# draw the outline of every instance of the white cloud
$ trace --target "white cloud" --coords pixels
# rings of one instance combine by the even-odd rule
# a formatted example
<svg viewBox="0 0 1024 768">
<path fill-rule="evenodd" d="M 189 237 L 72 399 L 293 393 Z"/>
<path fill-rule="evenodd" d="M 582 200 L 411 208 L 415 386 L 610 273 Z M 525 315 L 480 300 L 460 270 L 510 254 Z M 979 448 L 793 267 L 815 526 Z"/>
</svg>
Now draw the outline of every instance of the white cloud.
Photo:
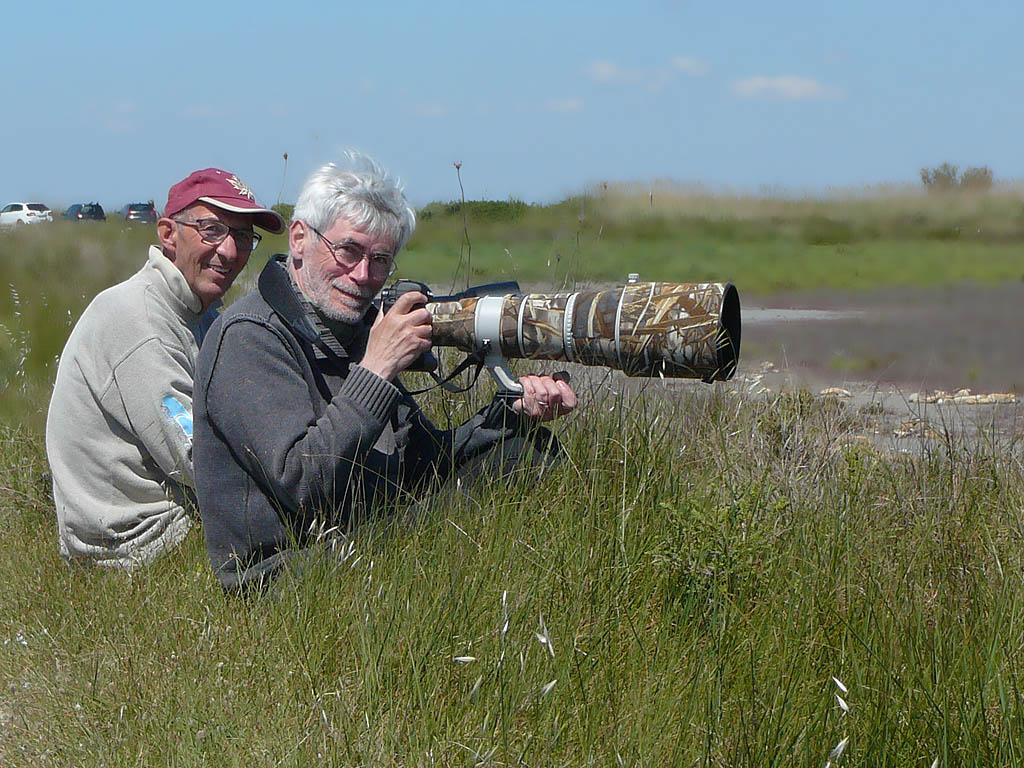
<svg viewBox="0 0 1024 768">
<path fill-rule="evenodd" d="M 544 111 L 563 113 L 579 113 L 583 108 L 583 101 L 578 98 L 566 98 L 564 99 L 550 99 L 542 105 Z"/>
<path fill-rule="evenodd" d="M 609 60 L 600 59 L 594 60 L 585 68 L 586 73 L 593 79 L 599 82 L 614 83 L 635 82 L 638 78 L 638 74 L 624 70 L 616 63 Z"/>
<path fill-rule="evenodd" d="M 639 85 L 653 91 L 662 90 L 680 75 L 693 77 L 705 75 L 709 68 L 706 63 L 690 56 L 678 55 L 671 58 L 667 66 L 648 71 L 627 69 L 609 59 L 594 59 L 583 69 L 590 78 L 600 83 L 613 84 Z"/>
<path fill-rule="evenodd" d="M 709 68 L 706 63 L 695 58 L 688 56 L 679 55 L 672 58 L 671 63 L 671 68 L 676 72 L 691 76 L 701 76 L 707 74 Z"/>
<path fill-rule="evenodd" d="M 732 91 L 741 97 L 748 98 L 766 97 L 787 100 L 818 100 L 841 97 L 841 90 L 824 84 L 812 78 L 796 76 L 780 76 L 776 77 L 757 76 L 734 81 L 730 86 Z"/>
</svg>

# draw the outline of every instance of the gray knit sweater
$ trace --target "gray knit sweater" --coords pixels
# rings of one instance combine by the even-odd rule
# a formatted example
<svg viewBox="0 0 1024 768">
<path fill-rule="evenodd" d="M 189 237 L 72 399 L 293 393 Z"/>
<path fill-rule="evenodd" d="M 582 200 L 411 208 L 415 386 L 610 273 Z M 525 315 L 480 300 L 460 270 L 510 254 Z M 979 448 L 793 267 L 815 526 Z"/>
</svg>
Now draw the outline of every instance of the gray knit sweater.
<svg viewBox="0 0 1024 768">
<path fill-rule="evenodd" d="M 406 392 L 359 365 L 369 327 L 355 328 L 346 348 L 328 349 L 295 293 L 281 257 L 268 263 L 260 277 L 259 290 L 233 304 L 214 325 L 197 361 L 195 458 L 198 496 L 207 546 L 213 568 L 225 588 L 238 591 L 265 582 L 324 528 L 350 528 L 361 520 L 390 514 L 395 505 L 414 498 L 433 482 L 443 482 L 453 470 L 510 437 L 533 427 L 496 400 L 459 427 L 442 431 L 429 422 Z"/>
</svg>

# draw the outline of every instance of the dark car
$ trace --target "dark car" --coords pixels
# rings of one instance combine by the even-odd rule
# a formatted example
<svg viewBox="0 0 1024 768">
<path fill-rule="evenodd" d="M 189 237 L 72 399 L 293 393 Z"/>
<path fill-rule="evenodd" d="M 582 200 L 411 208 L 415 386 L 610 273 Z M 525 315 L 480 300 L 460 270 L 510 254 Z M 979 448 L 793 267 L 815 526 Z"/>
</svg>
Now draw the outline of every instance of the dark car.
<svg viewBox="0 0 1024 768">
<path fill-rule="evenodd" d="M 124 220 L 128 222 L 135 222 L 149 224 L 157 223 L 158 214 L 152 202 L 145 203 L 131 203 L 123 207 L 120 212 Z"/>
<path fill-rule="evenodd" d="M 75 204 L 66 209 L 62 216 L 66 219 L 77 221 L 89 220 L 98 221 L 106 221 L 106 216 L 104 210 L 100 204 L 94 202 L 83 204 Z"/>
</svg>

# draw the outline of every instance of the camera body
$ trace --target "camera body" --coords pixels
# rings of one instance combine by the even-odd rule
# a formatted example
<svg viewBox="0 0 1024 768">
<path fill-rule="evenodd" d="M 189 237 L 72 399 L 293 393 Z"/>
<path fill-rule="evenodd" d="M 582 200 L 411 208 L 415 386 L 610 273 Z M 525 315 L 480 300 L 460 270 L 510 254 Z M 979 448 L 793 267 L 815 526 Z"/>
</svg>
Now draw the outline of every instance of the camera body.
<svg viewBox="0 0 1024 768">
<path fill-rule="evenodd" d="M 401 295 L 410 292 L 420 292 L 426 296 L 428 304 L 457 301 L 468 298 L 487 296 L 519 295 L 521 291 L 518 282 L 512 281 L 493 283 L 472 287 L 456 294 L 436 296 L 424 282 L 402 278 L 383 288 L 373 305 L 378 312 L 388 313 Z M 406 369 L 411 371 L 432 372 L 438 369 L 438 360 L 429 350 Z M 371 322 L 375 318 L 368 318 Z"/>
<path fill-rule="evenodd" d="M 387 313 L 394 305 L 399 297 L 406 293 L 418 291 L 424 294 L 429 302 L 435 300 L 429 287 L 424 283 L 417 281 L 403 278 L 382 289 L 378 297 L 374 302 L 379 312 Z"/>
</svg>

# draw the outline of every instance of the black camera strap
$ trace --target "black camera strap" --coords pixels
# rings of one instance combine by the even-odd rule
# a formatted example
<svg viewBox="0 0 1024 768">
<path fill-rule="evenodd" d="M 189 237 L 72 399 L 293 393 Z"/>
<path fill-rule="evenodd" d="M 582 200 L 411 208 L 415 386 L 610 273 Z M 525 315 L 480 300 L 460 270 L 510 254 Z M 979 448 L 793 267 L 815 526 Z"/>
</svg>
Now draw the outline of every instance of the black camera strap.
<svg viewBox="0 0 1024 768">
<path fill-rule="evenodd" d="M 446 391 L 453 393 L 460 393 L 465 392 L 474 387 L 485 364 L 486 350 L 478 350 L 468 355 L 451 373 L 442 378 L 435 370 L 429 372 L 436 383 L 421 389 L 408 391 L 409 395 L 419 395 L 440 387 Z M 465 386 L 460 388 L 451 384 L 453 379 L 475 364 L 475 370 L 469 383 Z"/>
</svg>

